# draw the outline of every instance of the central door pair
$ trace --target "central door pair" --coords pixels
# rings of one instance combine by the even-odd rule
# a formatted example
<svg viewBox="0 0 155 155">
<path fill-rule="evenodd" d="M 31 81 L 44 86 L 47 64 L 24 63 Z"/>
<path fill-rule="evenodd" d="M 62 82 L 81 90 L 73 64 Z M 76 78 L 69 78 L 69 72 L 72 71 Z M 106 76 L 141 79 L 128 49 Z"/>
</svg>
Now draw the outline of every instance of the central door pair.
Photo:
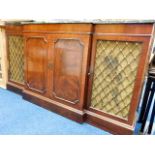
<svg viewBox="0 0 155 155">
<path fill-rule="evenodd" d="M 27 35 L 25 38 L 25 42 L 26 46 L 25 50 L 26 60 L 25 66 L 26 74 L 25 73 L 26 79 L 26 89 L 27 89 L 56 101 L 81 109 L 83 108 L 84 98 L 85 87 L 87 67 L 88 49 L 89 37 L 68 35 L 64 35 L 60 34 L 60 35 L 41 36 L 36 35 L 32 36 Z"/>
</svg>

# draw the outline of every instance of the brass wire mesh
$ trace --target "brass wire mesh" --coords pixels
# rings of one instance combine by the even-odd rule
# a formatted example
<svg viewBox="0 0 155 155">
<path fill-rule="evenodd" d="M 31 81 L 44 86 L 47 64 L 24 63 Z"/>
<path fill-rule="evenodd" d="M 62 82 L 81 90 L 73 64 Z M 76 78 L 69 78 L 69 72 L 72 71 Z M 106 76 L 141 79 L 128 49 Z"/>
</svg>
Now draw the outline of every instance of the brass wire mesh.
<svg viewBox="0 0 155 155">
<path fill-rule="evenodd" d="M 9 79 L 15 82 L 17 82 L 23 84 L 24 82 L 24 62 L 23 57 L 24 59 L 23 46 L 24 48 L 23 41 L 23 37 L 21 36 L 8 36 L 8 41 L 9 57 Z"/>
<path fill-rule="evenodd" d="M 110 41 L 98 40 L 97 43 L 97 47 L 95 63 L 92 92 L 91 101 L 91 108 L 120 117 L 127 120 L 134 86 L 137 70 L 142 44 L 137 42 L 115 41 Z"/>
</svg>

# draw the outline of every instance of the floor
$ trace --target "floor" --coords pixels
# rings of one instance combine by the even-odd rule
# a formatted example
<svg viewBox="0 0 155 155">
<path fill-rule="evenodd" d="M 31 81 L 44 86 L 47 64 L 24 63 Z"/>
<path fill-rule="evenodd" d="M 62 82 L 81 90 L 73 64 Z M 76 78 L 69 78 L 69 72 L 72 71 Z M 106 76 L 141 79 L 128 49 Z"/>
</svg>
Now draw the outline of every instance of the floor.
<svg viewBox="0 0 155 155">
<path fill-rule="evenodd" d="M 21 96 L 7 90 L 0 88 L 0 134 L 3 135 L 107 135 L 111 134 L 107 132 L 99 129 L 86 123 L 80 124 L 70 120 L 57 114 L 42 108 L 27 101 L 23 100 Z M 140 124 L 137 124 L 135 130 L 135 134 L 139 133 Z"/>
<path fill-rule="evenodd" d="M 0 87 L 0 134 L 11 135 L 9 134 L 18 135 L 20 134 L 25 135 L 75 135 L 108 135 L 109 133 L 105 131 L 101 130 L 86 123 L 82 124 L 77 123 L 59 115 L 42 108 L 22 99 L 22 97 L 21 96 L 7 90 L 1 89 Z"/>
</svg>

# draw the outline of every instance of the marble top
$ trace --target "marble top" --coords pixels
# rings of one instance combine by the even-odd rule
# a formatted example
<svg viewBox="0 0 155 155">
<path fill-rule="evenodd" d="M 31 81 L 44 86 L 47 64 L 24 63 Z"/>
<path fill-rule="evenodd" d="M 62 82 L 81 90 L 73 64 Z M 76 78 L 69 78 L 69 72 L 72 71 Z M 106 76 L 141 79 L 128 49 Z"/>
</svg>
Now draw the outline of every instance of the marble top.
<svg viewBox="0 0 155 155">
<path fill-rule="evenodd" d="M 34 20 L 28 20 L 24 19 L 26 20 L 18 19 L 16 20 L 3 20 L 3 23 L 5 23 L 5 25 L 21 25 L 23 21 L 24 22 L 34 22 Z"/>
<path fill-rule="evenodd" d="M 4 25 L 18 25 L 35 24 L 62 24 L 60 23 L 65 24 L 70 23 L 70 24 L 74 23 L 93 24 L 112 24 L 127 23 L 125 24 L 132 23 L 155 23 L 155 19 L 140 20 L 132 19 L 134 20 L 129 19 L 131 20 L 125 19 L 97 19 L 91 20 L 85 19 L 79 20 L 65 19 L 61 19 L 45 20 L 22 20 L 18 19 L 20 20 L 3 20 L 3 22 L 1 22 L 6 24 Z"/>
<path fill-rule="evenodd" d="M 61 23 L 59 24 L 63 23 L 61 24 L 65 23 L 63 24 L 68 23 L 86 23 L 90 24 L 88 23 L 95 24 L 109 24 L 114 23 L 112 24 L 127 23 L 155 23 L 155 20 L 135 20 L 119 19 L 116 20 L 112 19 L 98 19 L 90 20 L 86 19 L 80 20 L 62 19 L 55 19 L 51 20 L 47 20 L 43 21 L 35 20 L 31 22 L 21 22 L 21 24 L 54 24 Z"/>
</svg>

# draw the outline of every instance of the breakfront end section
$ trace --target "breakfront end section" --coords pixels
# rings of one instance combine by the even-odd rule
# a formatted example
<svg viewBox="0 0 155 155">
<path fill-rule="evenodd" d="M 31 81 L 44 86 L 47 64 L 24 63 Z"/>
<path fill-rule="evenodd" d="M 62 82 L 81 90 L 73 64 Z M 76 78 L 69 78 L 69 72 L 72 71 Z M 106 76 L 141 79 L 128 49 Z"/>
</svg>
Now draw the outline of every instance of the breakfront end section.
<svg viewBox="0 0 155 155">
<path fill-rule="evenodd" d="M 9 24 L 7 25 L 6 26 L 7 44 L 7 49 L 8 67 L 8 76 L 7 89 L 14 91 L 18 93 L 21 93 L 24 86 L 24 43 L 22 29 L 22 25 L 20 24 Z"/>
<path fill-rule="evenodd" d="M 131 134 L 134 130 L 136 118 L 136 110 L 140 99 L 144 78 L 148 64 L 149 55 L 150 51 L 149 51 L 152 40 L 153 30 L 153 24 L 105 24 L 103 25 L 96 25 L 94 30 L 93 39 L 93 44 L 89 77 L 89 89 L 87 101 L 87 121 L 92 124 L 98 127 L 109 130 L 113 133 L 122 134 Z"/>
</svg>

